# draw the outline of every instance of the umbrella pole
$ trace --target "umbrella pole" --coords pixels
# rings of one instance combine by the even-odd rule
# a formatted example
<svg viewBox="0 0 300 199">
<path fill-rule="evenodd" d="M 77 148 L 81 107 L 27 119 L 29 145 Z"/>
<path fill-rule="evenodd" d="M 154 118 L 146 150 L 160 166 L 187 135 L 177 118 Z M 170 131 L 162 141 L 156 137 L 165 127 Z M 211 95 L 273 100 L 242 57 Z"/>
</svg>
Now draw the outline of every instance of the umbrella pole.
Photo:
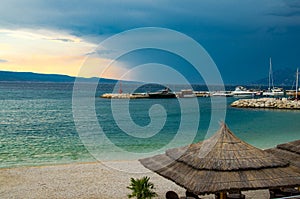
<svg viewBox="0 0 300 199">
<path fill-rule="evenodd" d="M 226 199 L 226 195 L 227 197 L 226 192 L 221 192 L 220 195 L 220 199 Z"/>
</svg>

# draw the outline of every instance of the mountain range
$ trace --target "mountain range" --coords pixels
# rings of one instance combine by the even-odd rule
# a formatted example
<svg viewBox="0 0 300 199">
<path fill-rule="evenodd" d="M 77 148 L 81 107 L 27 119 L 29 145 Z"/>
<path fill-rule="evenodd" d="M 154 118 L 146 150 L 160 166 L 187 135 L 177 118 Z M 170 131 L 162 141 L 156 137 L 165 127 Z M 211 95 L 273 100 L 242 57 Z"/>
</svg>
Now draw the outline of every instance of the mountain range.
<svg viewBox="0 0 300 199">
<path fill-rule="evenodd" d="M 273 72 L 273 81 L 275 86 L 291 86 L 295 85 L 296 79 L 296 71 L 295 69 L 287 68 L 282 68 Z M 251 82 L 251 84 L 262 85 L 268 85 L 269 83 L 269 77 L 267 77 Z"/>
<path fill-rule="evenodd" d="M 66 75 L 50 74 L 43 74 L 28 72 L 18 72 L 4 71 L 0 71 L 0 81 L 15 81 L 38 82 L 74 82 L 76 78 L 71 76 Z M 283 68 L 273 72 L 274 85 L 277 86 L 290 86 L 295 85 L 296 75 L 296 71 L 290 68 Z M 261 85 L 268 85 L 269 79 L 270 78 L 266 77 L 255 81 L 249 81 L 248 84 Z M 101 81 L 107 83 L 116 83 L 117 80 L 111 79 L 105 79 L 101 78 Z M 95 80 L 95 76 L 94 78 L 80 78 L 80 80 L 88 82 L 94 80 Z"/>
<path fill-rule="evenodd" d="M 67 76 L 69 75 L 49 74 L 43 74 L 28 72 L 18 72 L 4 71 L 0 71 L 0 81 L 14 81 L 37 82 L 74 82 L 76 78 L 77 77 Z M 105 79 L 101 78 L 101 81 L 107 83 L 115 83 L 116 81 L 117 80 L 109 79 Z M 88 82 L 94 80 L 98 78 L 94 77 L 92 78 L 79 78 L 80 80 Z"/>
</svg>

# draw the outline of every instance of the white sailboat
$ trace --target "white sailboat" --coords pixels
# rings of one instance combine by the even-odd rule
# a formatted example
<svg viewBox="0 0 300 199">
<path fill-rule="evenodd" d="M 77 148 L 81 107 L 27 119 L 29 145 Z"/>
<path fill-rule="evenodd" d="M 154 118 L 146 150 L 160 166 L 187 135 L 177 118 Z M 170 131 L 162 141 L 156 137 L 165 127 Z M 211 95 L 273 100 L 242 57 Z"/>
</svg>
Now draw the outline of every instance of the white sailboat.
<svg viewBox="0 0 300 199">
<path fill-rule="evenodd" d="M 263 96 L 283 96 L 284 94 L 284 92 L 282 88 L 280 88 L 274 87 L 274 82 L 272 68 L 272 61 L 270 57 L 270 61 L 269 76 L 269 83 L 268 90 L 264 92 L 263 91 Z"/>
</svg>

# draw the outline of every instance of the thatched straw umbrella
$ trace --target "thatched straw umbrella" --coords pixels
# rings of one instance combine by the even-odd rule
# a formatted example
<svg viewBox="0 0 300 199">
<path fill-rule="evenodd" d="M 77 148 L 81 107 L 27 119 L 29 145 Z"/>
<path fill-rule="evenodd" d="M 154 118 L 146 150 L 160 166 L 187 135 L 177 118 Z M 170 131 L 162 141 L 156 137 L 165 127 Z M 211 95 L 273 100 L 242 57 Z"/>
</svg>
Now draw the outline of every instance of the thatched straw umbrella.
<svg viewBox="0 0 300 199">
<path fill-rule="evenodd" d="M 206 141 L 193 144 L 183 147 L 171 149 L 167 150 L 165 154 L 153 156 L 152 157 L 139 160 L 145 167 L 172 181 L 185 188 L 189 191 L 199 195 L 215 193 L 221 193 L 221 196 L 225 196 L 226 192 L 231 191 L 237 191 L 274 188 L 300 185 L 300 169 L 290 165 L 286 162 L 276 157 L 269 153 L 254 147 L 237 138 L 228 128 L 225 124 L 222 124 L 220 129 L 216 134 Z"/>
<path fill-rule="evenodd" d="M 299 168 L 300 168 L 300 140 L 296 140 L 296 141 L 286 143 L 278 145 L 274 148 L 264 150 L 272 154 L 285 161 L 291 162 L 290 163 L 290 164 Z M 300 187 L 298 187 L 298 192 L 300 191 Z M 276 190 L 275 191 L 276 193 Z"/>
<path fill-rule="evenodd" d="M 297 141 L 290 142 L 283 144 L 278 145 L 274 148 L 268 149 L 264 151 L 271 153 L 279 158 L 284 159 L 282 160 L 288 161 L 293 165 L 300 168 L 300 140 L 295 140 Z"/>
</svg>

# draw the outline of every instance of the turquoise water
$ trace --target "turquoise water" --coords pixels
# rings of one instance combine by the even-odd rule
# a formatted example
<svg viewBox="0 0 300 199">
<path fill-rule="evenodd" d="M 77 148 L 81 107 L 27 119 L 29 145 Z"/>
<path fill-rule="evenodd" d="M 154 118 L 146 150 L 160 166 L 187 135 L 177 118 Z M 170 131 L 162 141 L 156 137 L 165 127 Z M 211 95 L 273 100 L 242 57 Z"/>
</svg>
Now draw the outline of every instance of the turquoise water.
<svg viewBox="0 0 300 199">
<path fill-rule="evenodd" d="M 126 154 L 134 153 L 141 157 L 149 155 L 148 153 L 156 153 L 168 146 L 180 146 L 190 142 L 197 142 L 218 129 L 220 117 L 211 122 L 211 98 L 196 98 L 199 105 L 200 115 L 193 105 L 191 99 L 185 99 L 186 109 L 183 114 L 187 118 L 183 125 L 181 121 L 181 108 L 178 99 L 151 99 L 129 100 L 129 107 L 130 119 L 123 115 L 122 111 L 127 102 L 126 100 L 114 100 L 116 111 L 123 122 L 124 127 L 130 130 L 132 125 L 129 120 L 133 121 L 137 125 L 146 130 L 140 133 L 152 133 L 146 127 L 155 121 L 159 122 L 164 121 L 162 129 L 158 129 L 158 133 L 148 137 L 133 136 L 120 129 L 111 111 L 111 100 L 99 98 L 100 94 L 112 90 L 112 85 L 103 85 L 98 88 L 94 97 L 96 118 L 91 118 L 87 115 L 83 115 L 81 121 L 75 125 L 72 109 L 72 100 L 73 84 L 65 83 L 17 83 L 1 82 L 0 87 L 0 105 L 1 109 L 0 120 L 0 167 L 11 167 L 29 165 L 56 164 L 74 162 L 95 161 L 95 155 L 88 152 L 94 147 L 100 154 L 97 159 L 125 160 L 133 158 Z M 238 109 L 228 106 L 235 98 L 227 98 L 226 116 L 225 121 L 237 136 L 255 146 L 261 148 L 273 147 L 277 144 L 294 140 L 300 138 L 300 111 L 288 111 L 248 109 Z M 101 127 L 107 140 L 98 142 L 97 126 Z M 166 117 L 161 112 L 149 111 L 152 105 L 160 104 Z M 175 137 L 180 126 L 184 129 L 184 136 L 179 139 Z M 218 110 L 218 103 L 222 103 L 222 99 L 215 99 L 216 107 L 216 112 L 223 112 L 223 109 Z M 86 135 L 93 135 L 95 139 L 88 142 L 82 138 Z M 193 126 L 196 122 L 200 126 L 196 130 L 196 134 Z M 93 144 L 87 148 L 84 144 Z M 82 111 L 87 111 L 83 105 Z M 196 119 L 199 114 L 201 119 Z M 83 95 L 82 101 L 86 100 Z M 96 119 L 96 123 L 92 121 Z"/>
</svg>

